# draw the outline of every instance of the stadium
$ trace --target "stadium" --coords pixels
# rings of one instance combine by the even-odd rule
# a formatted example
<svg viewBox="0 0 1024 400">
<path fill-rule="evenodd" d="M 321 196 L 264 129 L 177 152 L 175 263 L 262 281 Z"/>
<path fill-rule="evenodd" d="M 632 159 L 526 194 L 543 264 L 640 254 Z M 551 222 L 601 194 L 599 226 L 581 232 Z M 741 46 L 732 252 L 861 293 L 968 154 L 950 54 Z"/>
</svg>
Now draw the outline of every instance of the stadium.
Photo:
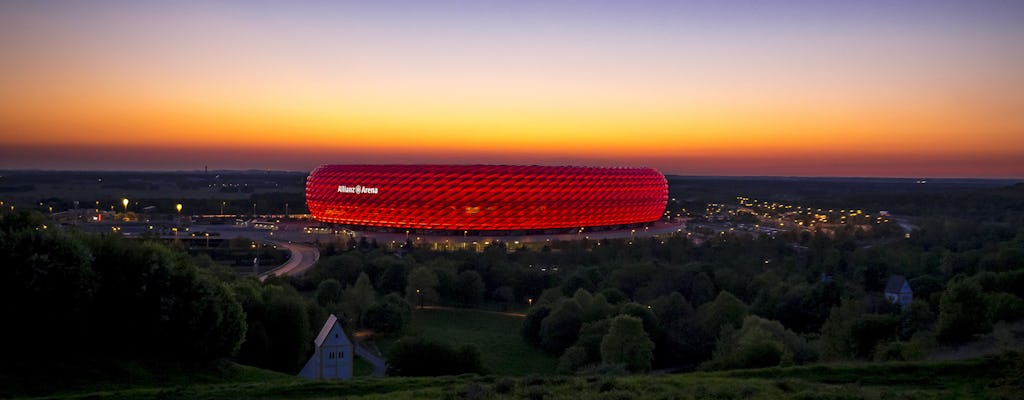
<svg viewBox="0 0 1024 400">
<path fill-rule="evenodd" d="M 353 227 L 457 233 L 521 233 L 601 227 L 614 228 L 640 225 L 657 221 L 664 213 L 668 197 L 667 181 L 662 174 L 651 168 L 609 168 L 560 166 L 468 165 L 324 165 L 311 172 L 306 181 L 306 201 L 311 214 L 317 221 Z"/>
</svg>

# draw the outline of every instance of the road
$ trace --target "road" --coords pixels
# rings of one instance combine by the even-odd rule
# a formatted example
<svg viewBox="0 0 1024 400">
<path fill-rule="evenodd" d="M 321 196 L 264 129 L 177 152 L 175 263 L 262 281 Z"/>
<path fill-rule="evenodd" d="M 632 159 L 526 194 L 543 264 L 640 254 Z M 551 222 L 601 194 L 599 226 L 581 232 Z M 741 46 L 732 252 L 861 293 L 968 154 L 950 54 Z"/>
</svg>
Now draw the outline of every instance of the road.
<svg viewBox="0 0 1024 400">
<path fill-rule="evenodd" d="M 307 245 L 286 242 L 274 241 L 276 245 L 287 249 L 290 253 L 290 258 L 283 264 L 275 268 L 260 275 L 260 280 L 263 280 L 270 276 L 275 276 L 284 275 L 295 276 L 303 274 L 317 262 L 319 258 L 319 252 L 315 247 Z"/>
</svg>

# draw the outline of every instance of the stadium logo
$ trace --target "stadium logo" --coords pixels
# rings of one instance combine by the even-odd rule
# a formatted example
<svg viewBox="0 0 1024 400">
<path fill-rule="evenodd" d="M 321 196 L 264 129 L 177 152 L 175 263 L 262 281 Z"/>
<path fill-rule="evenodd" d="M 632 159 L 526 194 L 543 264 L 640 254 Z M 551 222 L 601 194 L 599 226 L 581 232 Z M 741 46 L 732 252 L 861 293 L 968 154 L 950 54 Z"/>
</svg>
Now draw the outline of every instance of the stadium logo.
<svg viewBox="0 0 1024 400">
<path fill-rule="evenodd" d="M 342 185 L 338 185 L 338 193 L 361 194 L 378 194 L 378 188 L 374 187 L 366 187 L 359 185 L 353 187 Z"/>
</svg>

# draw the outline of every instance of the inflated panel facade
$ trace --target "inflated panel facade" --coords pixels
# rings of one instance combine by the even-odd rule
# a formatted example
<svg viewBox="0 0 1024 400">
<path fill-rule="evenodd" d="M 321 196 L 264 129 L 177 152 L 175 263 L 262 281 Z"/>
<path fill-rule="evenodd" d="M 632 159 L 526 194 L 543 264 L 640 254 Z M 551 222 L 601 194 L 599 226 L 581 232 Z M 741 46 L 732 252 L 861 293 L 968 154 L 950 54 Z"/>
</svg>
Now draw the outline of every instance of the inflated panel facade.
<svg viewBox="0 0 1024 400">
<path fill-rule="evenodd" d="M 324 165 L 313 171 L 306 180 L 306 201 L 312 216 L 319 221 L 339 224 L 414 229 L 457 230 L 519 230 L 590 227 L 650 222 L 660 218 L 667 203 L 667 182 L 662 174 L 651 168 L 607 168 L 552 166 L 464 165 Z"/>
</svg>

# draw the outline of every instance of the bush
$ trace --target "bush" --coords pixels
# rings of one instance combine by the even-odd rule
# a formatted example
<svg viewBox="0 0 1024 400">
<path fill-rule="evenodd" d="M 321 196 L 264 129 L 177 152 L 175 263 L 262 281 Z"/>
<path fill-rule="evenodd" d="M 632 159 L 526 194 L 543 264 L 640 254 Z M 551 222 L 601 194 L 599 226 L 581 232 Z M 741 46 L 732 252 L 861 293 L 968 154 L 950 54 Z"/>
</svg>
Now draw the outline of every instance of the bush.
<svg viewBox="0 0 1024 400">
<path fill-rule="evenodd" d="M 937 337 L 941 342 L 949 344 L 959 344 L 970 340 L 975 334 L 983 332 L 990 327 L 987 320 L 985 298 L 978 282 L 961 280 L 950 283 L 942 294 L 940 302 L 940 309 L 936 331 Z"/>
<path fill-rule="evenodd" d="M 529 344 L 536 346 L 540 346 L 540 334 L 542 322 L 551 312 L 551 308 L 544 304 L 533 306 L 528 312 L 522 324 L 521 333 L 525 341 Z"/>
<path fill-rule="evenodd" d="M 483 369 L 479 351 L 475 346 L 469 345 L 456 349 L 442 343 L 424 338 L 408 337 L 398 341 L 388 356 L 389 374 L 400 376 L 431 376 L 454 375 L 466 373 L 482 373 Z"/>
<path fill-rule="evenodd" d="M 515 380 L 507 377 L 503 377 L 494 382 L 494 391 L 499 394 L 510 393 L 515 387 Z"/>
<path fill-rule="evenodd" d="M 577 341 L 579 331 L 582 324 L 582 309 L 575 300 L 570 299 L 562 301 L 558 307 L 548 316 L 541 322 L 540 337 L 540 345 L 547 351 L 554 354 L 560 353 Z"/>
<path fill-rule="evenodd" d="M 590 362 L 586 349 L 580 346 L 572 346 L 565 351 L 559 359 L 558 367 L 557 371 L 560 373 L 574 373 Z"/>
<path fill-rule="evenodd" d="M 396 294 L 393 293 L 386 296 L 379 301 L 370 306 L 363 315 L 362 325 L 380 334 L 389 334 L 401 331 L 407 324 L 411 317 L 411 308 L 405 300 Z"/>
<path fill-rule="evenodd" d="M 986 304 L 988 311 L 988 320 L 992 322 L 1005 321 L 1015 321 L 1024 317 L 1024 300 L 1012 294 L 1001 292 L 986 294 Z"/>
<path fill-rule="evenodd" d="M 731 330 L 727 328 L 718 342 L 712 360 L 704 364 L 701 368 L 712 369 L 754 368 L 808 362 L 815 358 L 814 352 L 803 339 L 783 327 L 776 321 L 766 320 L 756 316 L 749 316 L 744 319 L 743 326 L 738 330 Z"/>
<path fill-rule="evenodd" d="M 600 349 L 602 361 L 606 363 L 623 363 L 628 370 L 635 372 L 649 370 L 652 364 L 654 344 L 643 330 L 641 319 L 632 316 L 620 315 L 613 319 L 608 333 L 601 341 Z"/>
</svg>

